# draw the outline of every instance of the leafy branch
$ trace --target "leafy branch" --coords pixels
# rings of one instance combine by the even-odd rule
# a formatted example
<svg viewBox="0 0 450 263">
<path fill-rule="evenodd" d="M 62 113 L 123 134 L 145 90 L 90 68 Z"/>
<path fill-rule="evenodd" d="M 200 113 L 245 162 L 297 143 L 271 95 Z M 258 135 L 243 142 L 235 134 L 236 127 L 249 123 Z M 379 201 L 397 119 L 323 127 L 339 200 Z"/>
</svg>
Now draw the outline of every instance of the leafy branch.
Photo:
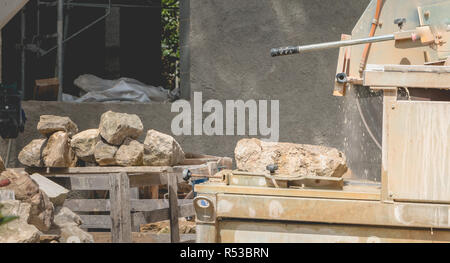
<svg viewBox="0 0 450 263">
<path fill-rule="evenodd" d="M 1 208 L 4 206 L 1 204 L 0 205 L 0 225 L 3 225 L 14 220 L 18 218 L 17 216 L 3 216 L 1 212 Z"/>
<path fill-rule="evenodd" d="M 162 0 L 162 7 L 163 5 L 162 14 L 162 49 L 163 73 L 166 88 L 171 89 L 175 88 L 176 77 L 179 76 L 179 72 L 177 72 L 177 66 L 179 62 L 180 56 L 179 33 L 179 19 L 180 15 L 179 4 L 179 0 Z"/>
</svg>

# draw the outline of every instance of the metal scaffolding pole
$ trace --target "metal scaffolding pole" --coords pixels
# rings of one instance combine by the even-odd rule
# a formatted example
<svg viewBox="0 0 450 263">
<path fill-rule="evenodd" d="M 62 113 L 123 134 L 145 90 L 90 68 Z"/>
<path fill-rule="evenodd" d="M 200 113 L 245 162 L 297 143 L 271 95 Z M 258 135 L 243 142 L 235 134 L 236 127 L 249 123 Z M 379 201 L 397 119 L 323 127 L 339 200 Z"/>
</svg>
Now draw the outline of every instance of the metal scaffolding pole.
<svg viewBox="0 0 450 263">
<path fill-rule="evenodd" d="M 58 48 L 57 55 L 57 73 L 59 82 L 58 97 L 58 101 L 62 101 L 63 85 L 63 61 L 64 47 L 63 43 L 64 35 L 64 25 L 63 27 L 64 21 L 64 0 L 58 0 L 57 11 L 57 44 Z"/>
<path fill-rule="evenodd" d="M 21 69 L 20 90 L 21 97 L 24 98 L 25 92 L 26 72 L 26 52 L 25 48 L 26 28 L 26 20 L 25 7 L 24 7 L 21 12 Z"/>
</svg>

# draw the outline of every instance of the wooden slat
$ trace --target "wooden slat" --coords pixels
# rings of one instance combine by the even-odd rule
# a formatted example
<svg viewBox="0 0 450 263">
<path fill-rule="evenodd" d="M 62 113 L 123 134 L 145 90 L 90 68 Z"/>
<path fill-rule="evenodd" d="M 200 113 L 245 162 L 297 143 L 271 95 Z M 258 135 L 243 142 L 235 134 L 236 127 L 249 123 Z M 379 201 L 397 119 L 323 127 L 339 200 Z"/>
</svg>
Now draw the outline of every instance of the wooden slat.
<svg viewBox="0 0 450 263">
<path fill-rule="evenodd" d="M 70 180 L 70 186 L 71 190 L 110 190 L 109 180 L 109 176 L 105 175 L 95 175 L 87 174 L 85 175 L 74 175 L 68 176 Z"/>
<path fill-rule="evenodd" d="M 450 203 L 450 108 L 450 102 L 434 102 L 400 101 L 390 108 L 391 119 L 389 123 L 388 172 L 389 170 L 388 189 L 394 200 L 442 203 Z"/>
<path fill-rule="evenodd" d="M 80 174 L 54 174 L 45 177 L 51 178 L 68 178 L 70 181 L 70 186 L 71 190 L 109 190 L 109 180 L 107 175 L 99 174 L 85 173 L 87 174 L 82 173 Z M 167 185 L 167 174 L 130 174 L 129 177 L 131 187 L 138 187 L 156 185 Z M 179 174 L 175 175 L 182 181 L 182 176 L 181 171 Z"/>
<path fill-rule="evenodd" d="M 387 90 L 383 91 L 383 116 L 382 139 L 382 155 L 381 180 L 382 184 L 381 199 L 384 202 L 391 202 L 392 198 L 389 193 L 388 186 L 389 177 L 388 170 L 389 165 L 388 162 L 388 145 L 390 129 L 389 124 L 390 122 L 392 105 L 397 101 L 397 89 L 392 90 Z"/>
<path fill-rule="evenodd" d="M 140 212 L 132 213 L 131 216 L 133 224 L 136 228 L 141 225 L 158 222 L 162 221 L 169 220 L 169 208 L 165 208 L 147 212 Z M 84 223 L 80 226 L 85 229 L 111 229 L 111 217 L 108 215 L 79 215 Z M 193 204 L 184 204 L 179 207 L 179 217 L 185 217 L 194 216 L 195 212 Z"/>
<path fill-rule="evenodd" d="M 435 228 L 450 229 L 450 222 L 449 205 L 420 204 L 408 203 L 383 203 L 379 201 L 346 200 L 326 199 L 302 198 L 263 196 L 242 195 L 224 194 L 218 194 L 217 199 L 217 216 L 223 218 L 233 218 L 269 220 L 296 221 L 322 223 L 367 225 L 378 226 L 385 226 Z"/>
<path fill-rule="evenodd" d="M 110 215 L 79 215 L 82 220 L 83 224 L 81 226 L 82 228 L 87 229 L 111 229 L 111 219 Z"/>
<path fill-rule="evenodd" d="M 111 220 L 112 243 L 131 243 L 132 239 L 131 230 L 130 199 L 130 195 L 129 191 L 130 189 L 128 175 L 124 172 L 117 174 L 110 174 L 110 187 L 111 215 L 110 213 Z"/>
<path fill-rule="evenodd" d="M 70 199 L 65 201 L 64 206 L 75 212 L 110 212 L 110 199 Z M 144 199 L 136 200 L 131 199 L 131 211 L 136 212 L 143 211 L 143 212 L 156 210 L 159 209 L 169 208 L 169 204 L 168 200 L 149 199 L 147 200 Z M 188 204 L 192 204 L 193 200 L 178 199 L 180 205 Z"/>
<path fill-rule="evenodd" d="M 165 172 L 171 172 L 171 167 L 160 166 L 152 167 L 147 166 L 131 167 L 110 167 L 112 166 L 104 167 L 94 166 L 92 167 L 82 167 L 60 168 L 27 168 L 26 170 L 34 171 L 39 172 L 44 176 L 48 174 L 48 175 L 55 174 L 78 174 L 82 173 L 87 174 L 100 174 L 119 173 L 123 172 L 128 174 L 137 173 L 152 173 L 157 174 Z"/>
<path fill-rule="evenodd" d="M 217 185 L 200 184 L 195 186 L 197 193 L 222 193 L 239 194 L 271 196 L 303 197 L 310 198 L 342 199 L 357 200 L 380 200 L 380 192 L 366 192 L 346 191 L 324 190 L 302 189 L 262 188 L 264 187 L 235 186 Z"/>
<path fill-rule="evenodd" d="M 180 243 L 179 223 L 178 194 L 177 196 L 178 190 L 178 181 L 176 176 L 169 176 L 168 190 L 169 198 L 169 211 L 170 225 L 171 243 Z"/>
<path fill-rule="evenodd" d="M 368 66 L 364 73 L 364 86 L 377 87 L 381 88 L 384 87 L 389 87 L 390 90 L 393 87 L 424 88 L 439 89 L 450 89 L 450 67 L 438 66 L 420 66 L 390 65 L 368 65 Z"/>
</svg>

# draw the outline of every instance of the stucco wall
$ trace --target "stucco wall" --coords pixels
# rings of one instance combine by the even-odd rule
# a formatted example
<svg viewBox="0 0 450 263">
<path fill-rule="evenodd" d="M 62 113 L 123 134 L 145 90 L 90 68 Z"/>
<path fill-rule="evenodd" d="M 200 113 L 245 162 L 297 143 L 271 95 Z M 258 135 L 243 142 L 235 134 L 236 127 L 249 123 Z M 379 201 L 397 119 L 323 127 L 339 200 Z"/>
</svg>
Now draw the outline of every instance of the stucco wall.
<svg viewBox="0 0 450 263">
<path fill-rule="evenodd" d="M 290 45 L 315 43 L 339 40 L 342 33 L 350 34 L 354 26 L 370 1 L 366 0 L 322 0 L 318 1 L 306 0 L 208 0 L 190 0 L 190 32 L 189 36 L 190 84 L 191 91 L 202 91 L 204 99 L 244 99 L 268 99 L 280 101 L 280 141 L 331 146 L 345 151 L 355 176 L 362 178 L 379 179 L 380 175 L 381 152 L 370 139 L 361 121 L 353 99 L 332 97 L 332 92 L 337 61 L 338 50 L 329 50 L 310 53 L 298 56 L 271 58 L 269 54 L 269 48 Z M 231 142 L 222 146 L 225 153 L 231 154 L 236 141 L 231 138 L 222 138 L 219 142 Z M 368 116 L 369 123 L 372 117 Z"/>
</svg>

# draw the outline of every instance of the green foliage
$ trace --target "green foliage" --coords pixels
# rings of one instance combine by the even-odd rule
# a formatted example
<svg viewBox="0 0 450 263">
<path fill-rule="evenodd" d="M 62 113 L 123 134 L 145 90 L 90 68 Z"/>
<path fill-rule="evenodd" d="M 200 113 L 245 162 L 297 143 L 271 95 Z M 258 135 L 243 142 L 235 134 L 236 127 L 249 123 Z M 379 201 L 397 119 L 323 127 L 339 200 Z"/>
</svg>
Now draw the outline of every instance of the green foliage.
<svg viewBox="0 0 450 263">
<path fill-rule="evenodd" d="M 162 0 L 162 54 L 163 68 L 164 86 L 169 89 L 175 88 L 176 77 L 179 73 L 177 71 L 177 65 L 179 62 L 180 55 L 179 34 L 179 18 L 180 14 L 179 5 L 179 0 Z"/>
<path fill-rule="evenodd" d="M 1 208 L 4 206 L 0 204 L 0 225 L 2 225 L 14 220 L 18 218 L 17 216 L 3 216 L 1 212 Z"/>
</svg>

